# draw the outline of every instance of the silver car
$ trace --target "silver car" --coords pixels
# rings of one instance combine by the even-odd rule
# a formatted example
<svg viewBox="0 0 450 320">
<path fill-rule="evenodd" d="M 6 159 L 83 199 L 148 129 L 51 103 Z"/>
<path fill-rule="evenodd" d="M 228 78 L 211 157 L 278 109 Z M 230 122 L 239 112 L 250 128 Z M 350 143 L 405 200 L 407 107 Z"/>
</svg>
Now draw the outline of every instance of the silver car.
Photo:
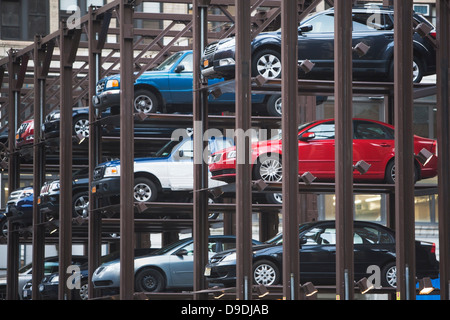
<svg viewBox="0 0 450 320">
<path fill-rule="evenodd" d="M 194 243 L 192 237 L 175 242 L 151 254 L 135 258 L 135 291 L 150 292 L 160 292 L 169 289 L 184 289 L 193 287 L 193 258 Z M 120 263 L 118 259 L 103 264 L 95 270 L 92 281 L 95 288 L 106 290 L 103 292 L 114 293 L 118 291 L 120 284 Z M 236 236 L 228 236 L 220 235 L 218 236 L 209 236 L 209 258 L 216 253 L 229 249 L 235 248 L 236 244 Z M 259 244 L 260 242 L 253 240 L 253 244 Z"/>
</svg>

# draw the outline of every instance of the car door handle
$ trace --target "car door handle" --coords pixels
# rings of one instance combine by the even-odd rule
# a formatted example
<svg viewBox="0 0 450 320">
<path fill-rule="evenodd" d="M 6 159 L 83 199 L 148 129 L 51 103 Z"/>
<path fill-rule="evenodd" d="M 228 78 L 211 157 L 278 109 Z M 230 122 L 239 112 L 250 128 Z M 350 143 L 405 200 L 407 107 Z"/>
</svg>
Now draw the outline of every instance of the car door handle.
<svg viewBox="0 0 450 320">
<path fill-rule="evenodd" d="M 391 145 L 386 143 L 382 143 L 378 145 L 381 147 L 391 147 Z"/>
</svg>

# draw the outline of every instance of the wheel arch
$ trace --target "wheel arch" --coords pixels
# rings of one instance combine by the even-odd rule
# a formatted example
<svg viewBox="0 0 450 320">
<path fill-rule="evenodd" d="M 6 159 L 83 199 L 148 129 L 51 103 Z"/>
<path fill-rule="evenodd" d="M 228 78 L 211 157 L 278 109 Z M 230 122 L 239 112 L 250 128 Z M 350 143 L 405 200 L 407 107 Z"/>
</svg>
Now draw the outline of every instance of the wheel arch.
<svg viewBox="0 0 450 320">
<path fill-rule="evenodd" d="M 148 90 L 155 94 L 158 100 L 158 102 L 163 108 L 165 105 L 165 101 L 161 93 L 156 87 L 149 84 L 143 83 L 139 83 L 135 85 L 134 88 L 135 91 L 141 89 Z"/>
<path fill-rule="evenodd" d="M 155 270 L 159 272 L 162 276 L 164 280 L 165 286 L 167 288 L 169 286 L 166 273 L 162 268 L 156 265 L 142 265 L 142 266 L 135 270 L 135 280 L 139 273 L 145 270 Z"/>
<path fill-rule="evenodd" d="M 160 180 L 153 174 L 149 172 L 140 171 L 134 173 L 134 177 L 135 179 L 141 177 L 143 177 L 148 179 L 152 181 L 155 185 L 158 191 L 158 192 L 162 191 L 162 186 Z"/>
</svg>

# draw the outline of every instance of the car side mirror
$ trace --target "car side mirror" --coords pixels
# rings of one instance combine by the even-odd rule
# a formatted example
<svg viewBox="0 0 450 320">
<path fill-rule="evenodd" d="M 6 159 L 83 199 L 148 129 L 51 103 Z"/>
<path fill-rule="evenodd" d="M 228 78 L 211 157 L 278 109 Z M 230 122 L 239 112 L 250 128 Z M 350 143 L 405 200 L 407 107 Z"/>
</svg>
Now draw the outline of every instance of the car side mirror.
<svg viewBox="0 0 450 320">
<path fill-rule="evenodd" d="M 177 251 L 176 254 L 178 256 L 184 256 L 188 255 L 188 251 L 185 249 L 181 249 Z"/>
<path fill-rule="evenodd" d="M 185 70 L 185 66 L 183 65 L 178 65 L 175 69 L 175 73 L 180 73 Z"/>
<path fill-rule="evenodd" d="M 305 32 L 309 32 L 313 30 L 313 26 L 311 25 L 306 25 L 299 27 L 298 32 L 300 34 L 301 34 Z"/>
<path fill-rule="evenodd" d="M 301 141 L 307 141 L 315 138 L 315 133 L 313 132 L 306 132 L 301 135 L 300 135 L 298 139 Z"/>
</svg>

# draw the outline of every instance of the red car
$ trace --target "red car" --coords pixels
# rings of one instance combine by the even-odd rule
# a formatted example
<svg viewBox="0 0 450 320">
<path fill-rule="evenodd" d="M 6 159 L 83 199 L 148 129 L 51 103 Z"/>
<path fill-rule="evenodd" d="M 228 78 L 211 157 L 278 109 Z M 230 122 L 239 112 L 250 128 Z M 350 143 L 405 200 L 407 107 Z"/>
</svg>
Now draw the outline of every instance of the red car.
<svg viewBox="0 0 450 320">
<path fill-rule="evenodd" d="M 395 175 L 394 157 L 395 153 L 394 127 L 382 122 L 364 119 L 353 119 L 353 157 L 354 166 L 358 161 L 363 160 L 371 166 L 365 175 L 354 170 L 354 181 L 364 181 L 394 183 Z M 335 177 L 335 128 L 333 119 L 327 119 L 304 124 L 299 127 L 298 133 L 299 175 L 309 172 L 316 177 L 316 181 L 333 181 Z M 269 182 L 281 181 L 282 175 L 282 145 L 280 137 L 276 139 L 257 142 L 252 145 L 252 157 L 253 179 L 257 180 L 262 179 Z M 236 170 L 236 150 L 234 146 L 214 153 L 210 160 L 209 168 L 213 178 L 229 182 L 235 180 Z M 424 166 L 415 158 L 416 180 L 437 176 L 437 140 L 414 136 L 414 152 L 417 156 L 421 150 L 425 148 L 433 154 L 432 159 Z"/>
<path fill-rule="evenodd" d="M 15 139 L 16 147 L 19 148 L 25 145 L 33 144 L 34 140 L 34 121 L 35 120 L 31 119 L 23 122 L 22 123 L 19 127 L 16 133 Z"/>
</svg>

